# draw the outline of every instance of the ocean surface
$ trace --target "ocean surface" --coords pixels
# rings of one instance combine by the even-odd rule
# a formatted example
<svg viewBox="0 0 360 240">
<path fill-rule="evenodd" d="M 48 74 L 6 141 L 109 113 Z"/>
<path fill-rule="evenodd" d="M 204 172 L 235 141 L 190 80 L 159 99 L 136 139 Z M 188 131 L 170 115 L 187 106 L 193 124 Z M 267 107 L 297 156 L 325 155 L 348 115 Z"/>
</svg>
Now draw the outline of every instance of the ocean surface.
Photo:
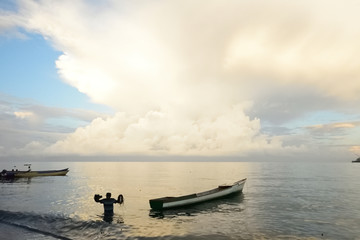
<svg viewBox="0 0 360 240">
<path fill-rule="evenodd" d="M 360 239 L 360 164 L 344 163 L 315 163 L 275 162 L 271 163 L 251 162 L 33 162 L 32 170 L 71 168 L 67 176 L 27 178 L 0 182 L 0 239 L 182 239 Z M 199 192 L 214 188 L 223 183 L 231 183 L 243 178 L 248 178 L 242 193 L 234 196 L 184 208 L 159 212 L 150 210 L 149 199 L 166 196 L 175 196 Z M 105 218 L 103 214 L 103 206 L 93 200 L 94 193 L 105 196 L 106 192 L 111 192 L 114 198 L 123 193 L 126 202 L 122 205 L 116 204 L 113 218 Z M 0 169 L 10 169 L 16 164 L 20 170 L 25 168 L 22 163 L 0 162 Z"/>
</svg>

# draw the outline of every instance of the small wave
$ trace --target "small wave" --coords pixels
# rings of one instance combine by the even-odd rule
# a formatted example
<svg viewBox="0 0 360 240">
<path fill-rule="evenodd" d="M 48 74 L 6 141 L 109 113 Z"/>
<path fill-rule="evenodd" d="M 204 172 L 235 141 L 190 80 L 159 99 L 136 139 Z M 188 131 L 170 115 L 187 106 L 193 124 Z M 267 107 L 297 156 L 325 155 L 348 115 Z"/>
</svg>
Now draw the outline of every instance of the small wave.
<svg viewBox="0 0 360 240">
<path fill-rule="evenodd" d="M 33 213 L 4 211 L 0 210 L 0 223 L 24 229 L 31 232 L 48 236 L 58 239 L 66 240 L 73 239 L 110 239 L 114 236 L 123 236 L 123 230 L 126 228 L 122 221 L 115 216 L 111 224 L 98 216 L 95 220 L 86 220 L 78 219 L 75 217 L 71 218 L 67 216 L 50 214 L 45 214 L 45 215 Z"/>
<path fill-rule="evenodd" d="M 5 224 L 12 226 L 21 228 L 32 232 L 39 233 L 43 235 L 50 236 L 58 239 L 65 240 L 70 240 L 72 239 L 62 236 L 58 235 L 48 232 L 34 228 L 28 226 L 15 223 L 11 222 L 3 221 L 5 220 L 0 220 L 0 223 Z"/>
</svg>

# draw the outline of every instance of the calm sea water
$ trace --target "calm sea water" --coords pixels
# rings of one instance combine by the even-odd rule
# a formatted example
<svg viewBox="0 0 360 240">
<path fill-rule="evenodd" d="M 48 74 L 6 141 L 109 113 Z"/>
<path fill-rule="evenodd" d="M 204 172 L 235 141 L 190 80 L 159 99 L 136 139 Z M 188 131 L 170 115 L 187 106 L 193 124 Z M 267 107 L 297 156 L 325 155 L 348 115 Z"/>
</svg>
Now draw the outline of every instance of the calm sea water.
<svg viewBox="0 0 360 240">
<path fill-rule="evenodd" d="M 37 177 L 29 179 L 21 179 L 12 182 L 4 181 L 0 182 L 0 234 L 11 239 L 360 239 L 360 164 L 344 163 L 282 163 L 214 162 L 70 162 L 47 163 L 37 162 L 31 167 L 35 170 L 70 168 L 68 175 L 64 177 Z M 204 191 L 223 183 L 230 183 L 243 178 L 247 178 L 243 193 L 235 196 L 185 208 L 160 212 L 151 212 L 148 199 L 166 196 L 174 196 Z M 115 214 L 113 219 L 104 219 L 102 205 L 94 202 L 93 195 L 97 193 L 104 196 L 106 192 L 111 192 L 115 198 L 119 193 L 125 196 L 125 205 L 115 205 Z M 0 168 L 11 168 L 13 164 L 0 162 Z"/>
</svg>

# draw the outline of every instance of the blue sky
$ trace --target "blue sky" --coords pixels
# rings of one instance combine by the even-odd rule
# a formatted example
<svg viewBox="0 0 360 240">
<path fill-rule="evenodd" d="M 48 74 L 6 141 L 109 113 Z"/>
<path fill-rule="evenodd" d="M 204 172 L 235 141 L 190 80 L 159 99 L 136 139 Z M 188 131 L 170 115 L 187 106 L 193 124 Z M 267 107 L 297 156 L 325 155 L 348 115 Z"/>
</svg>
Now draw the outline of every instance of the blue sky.
<svg viewBox="0 0 360 240">
<path fill-rule="evenodd" d="M 359 7 L 355 3 L 344 6 L 334 1 L 305 1 L 301 4 L 284 1 L 231 1 L 227 3 L 199 1 L 195 4 L 187 1 L 155 1 L 119 2 L 69 1 L 54 2 L 29 0 L 25 1 L 1 1 L 0 6 L 0 122 L 0 156 L 55 155 L 77 155 L 226 156 L 246 158 L 324 159 L 347 160 L 355 153 L 360 154 L 360 96 L 360 53 L 358 49 L 360 30 L 356 25 Z"/>
<path fill-rule="evenodd" d="M 10 38 L 4 35 L 0 39 L 0 58 L 1 70 L 0 74 L 1 84 L 1 89 L 3 93 L 21 98 L 30 99 L 49 106 L 69 108 L 80 108 L 98 110 L 109 110 L 109 109 L 92 103 L 86 95 L 81 93 L 76 89 L 63 82 L 59 77 L 55 64 L 56 59 L 61 55 L 61 52 L 57 51 L 45 40 L 43 36 L 36 34 L 23 32 L 26 38 Z"/>
</svg>

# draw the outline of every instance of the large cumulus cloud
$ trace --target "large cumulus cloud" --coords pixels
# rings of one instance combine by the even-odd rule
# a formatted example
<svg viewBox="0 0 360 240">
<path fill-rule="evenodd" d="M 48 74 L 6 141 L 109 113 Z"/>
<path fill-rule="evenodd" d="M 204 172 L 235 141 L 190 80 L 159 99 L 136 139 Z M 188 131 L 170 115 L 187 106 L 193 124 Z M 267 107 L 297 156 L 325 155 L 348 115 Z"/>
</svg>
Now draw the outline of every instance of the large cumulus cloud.
<svg viewBox="0 0 360 240">
<path fill-rule="evenodd" d="M 112 117 L 94 120 L 89 126 L 78 129 L 72 134 L 48 148 L 48 152 L 65 153 L 145 153 L 210 155 L 217 154 L 240 154 L 250 151 L 276 149 L 276 151 L 288 150 L 283 145 L 280 137 L 269 137 L 261 132 L 261 119 L 247 116 L 251 108 L 261 111 L 257 116 L 267 116 L 268 105 L 279 106 L 279 118 L 292 119 L 284 114 L 292 109 L 283 109 L 279 89 L 285 89 L 292 100 L 297 101 L 311 89 L 311 95 L 315 100 L 334 99 L 338 101 L 359 101 L 360 83 L 360 50 L 358 46 L 360 31 L 356 26 L 359 7 L 351 2 L 345 6 L 335 1 L 303 1 L 299 3 L 284 1 L 260 1 L 253 1 L 181 1 L 107 1 L 99 3 L 84 1 L 20 1 L 16 22 L 29 31 L 41 34 L 63 53 L 55 63 L 63 80 L 87 95 L 95 102 L 113 107 L 118 113 Z M 260 100 L 266 100 L 268 104 L 260 104 Z"/>
</svg>

